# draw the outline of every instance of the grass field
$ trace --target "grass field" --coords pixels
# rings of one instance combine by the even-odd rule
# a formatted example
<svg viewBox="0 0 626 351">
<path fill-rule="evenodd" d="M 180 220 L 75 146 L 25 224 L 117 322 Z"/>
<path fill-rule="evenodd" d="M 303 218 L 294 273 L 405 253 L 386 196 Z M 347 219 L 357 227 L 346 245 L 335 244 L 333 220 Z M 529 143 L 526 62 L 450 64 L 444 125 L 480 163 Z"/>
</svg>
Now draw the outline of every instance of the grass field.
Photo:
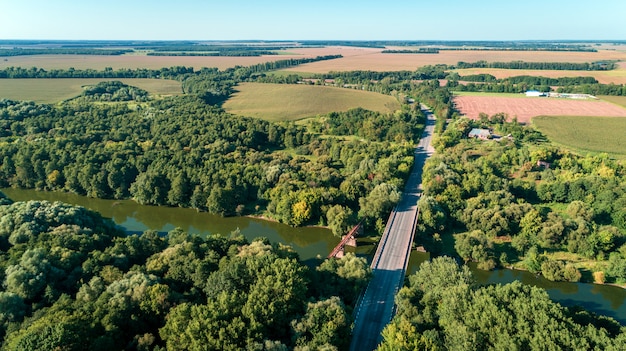
<svg viewBox="0 0 626 351">
<path fill-rule="evenodd" d="M 626 158 L 626 118 L 604 117 L 566 116 L 540 116 L 532 119 L 532 123 L 553 142 L 567 147 L 580 152 L 586 152 L 599 153 L 604 152 L 618 158 Z"/>
<path fill-rule="evenodd" d="M 86 85 L 94 85 L 102 81 L 118 80 L 128 85 L 135 86 L 143 89 L 154 95 L 173 95 L 182 93 L 181 83 L 173 80 L 155 79 L 100 79 L 96 78 L 82 79 L 64 79 L 0 79 L 0 99 L 5 98 L 15 100 L 30 100 L 42 103 L 53 103 L 72 98 L 80 94 Z"/>
<path fill-rule="evenodd" d="M 598 96 L 603 100 L 608 101 L 610 102 L 626 108 L 626 96 Z"/>
<path fill-rule="evenodd" d="M 357 107 L 380 112 L 393 112 L 401 107 L 395 98 L 377 93 L 341 88 L 320 86 L 276 84 L 246 83 L 238 86 L 232 98 L 225 102 L 224 107 L 230 113 L 247 116 L 262 118 L 270 121 L 295 120 L 327 113 L 334 111 L 345 111 Z"/>
</svg>

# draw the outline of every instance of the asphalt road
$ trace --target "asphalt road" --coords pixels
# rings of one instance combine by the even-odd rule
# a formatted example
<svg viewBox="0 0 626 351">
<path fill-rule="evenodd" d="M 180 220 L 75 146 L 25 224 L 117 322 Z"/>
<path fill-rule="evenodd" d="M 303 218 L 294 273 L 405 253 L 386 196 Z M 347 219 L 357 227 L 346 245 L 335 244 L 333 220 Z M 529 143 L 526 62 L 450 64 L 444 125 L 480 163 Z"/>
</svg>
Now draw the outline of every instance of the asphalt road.
<svg viewBox="0 0 626 351">
<path fill-rule="evenodd" d="M 405 272 L 411 249 L 418 213 L 417 202 L 421 193 L 422 169 L 427 158 L 434 153 L 431 143 L 435 122 L 435 116 L 422 104 L 422 110 L 427 114 L 427 123 L 420 142 L 415 150 L 415 162 L 410 176 L 406 184 L 401 200 L 389 217 L 385 231 L 378 245 L 377 251 L 372 262 L 373 276 L 357 309 L 350 351 L 367 351 L 376 349 L 381 340 L 381 332 L 393 317 L 395 303 L 394 299 L 397 292 L 404 282 Z"/>
</svg>

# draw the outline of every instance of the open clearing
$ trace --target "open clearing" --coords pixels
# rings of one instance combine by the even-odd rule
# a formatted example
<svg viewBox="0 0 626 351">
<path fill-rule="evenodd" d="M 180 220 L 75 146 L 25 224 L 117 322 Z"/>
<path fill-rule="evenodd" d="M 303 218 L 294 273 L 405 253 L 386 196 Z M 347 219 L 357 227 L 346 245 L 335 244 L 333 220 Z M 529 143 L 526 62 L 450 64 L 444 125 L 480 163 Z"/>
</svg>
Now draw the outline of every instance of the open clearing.
<svg viewBox="0 0 626 351">
<path fill-rule="evenodd" d="M 396 99 L 390 96 L 376 93 L 336 87 L 279 84 L 245 83 L 236 87 L 237 91 L 223 106 L 227 111 L 234 114 L 261 118 L 271 121 L 296 120 L 336 111 L 346 111 L 350 109 L 359 107 L 369 110 L 387 113 L 400 109 L 400 105 Z"/>
<path fill-rule="evenodd" d="M 540 116 L 532 119 L 532 123 L 553 142 L 560 144 L 578 151 L 589 152 L 605 152 L 620 158 L 626 158 L 626 138 L 624 137 L 626 129 L 626 118 L 598 117 L 576 116 Z"/>
<path fill-rule="evenodd" d="M 517 76 L 539 76 L 552 78 L 571 77 L 594 77 L 599 83 L 606 84 L 614 83 L 615 84 L 626 84 L 626 68 L 621 64 L 619 69 L 607 71 L 586 71 L 564 70 L 526 70 L 479 68 L 463 69 L 455 70 L 460 76 L 479 74 L 490 74 L 499 79 Z"/>
<path fill-rule="evenodd" d="M 461 114 L 473 119 L 478 118 L 478 114 L 482 112 L 491 115 L 502 112 L 507 113 L 511 118 L 517 116 L 518 121 L 524 123 L 528 123 L 532 117 L 543 115 L 568 116 L 595 116 L 618 117 L 626 117 L 626 109 L 611 103 L 605 101 L 593 100 L 580 100 L 556 98 L 528 97 L 520 95 L 520 97 L 500 97 L 491 94 L 487 95 L 474 95 L 454 96 L 454 104 Z"/>
<path fill-rule="evenodd" d="M 181 83 L 173 80 L 157 79 L 139 79 L 135 78 L 131 79 L 77 78 L 59 78 L 57 79 L 0 79 L 0 99 L 5 98 L 15 100 L 30 100 L 41 103 L 52 103 L 72 98 L 78 96 L 83 90 L 83 86 L 94 85 L 103 81 L 108 81 L 117 80 L 129 85 L 138 87 L 147 91 L 152 95 L 174 95 L 182 93 Z"/>
<path fill-rule="evenodd" d="M 530 62 L 573 62 L 577 63 L 607 60 L 626 60 L 626 53 L 612 50 L 601 50 L 597 52 L 534 51 L 483 51 L 443 50 L 436 54 L 383 54 L 381 49 L 366 48 L 348 49 L 340 47 L 330 47 L 317 51 L 326 54 L 341 54 L 345 57 L 340 59 L 310 63 L 287 69 L 285 71 L 294 71 L 314 73 L 327 73 L 331 71 L 344 71 L 361 70 L 384 71 L 413 70 L 426 65 L 445 64 L 456 65 L 459 61 L 472 62 L 483 60 L 490 62 L 506 62 L 520 60 Z M 289 51 L 301 53 L 316 49 L 298 49 Z M 388 49 L 406 49 L 408 48 L 391 47 Z"/>
</svg>

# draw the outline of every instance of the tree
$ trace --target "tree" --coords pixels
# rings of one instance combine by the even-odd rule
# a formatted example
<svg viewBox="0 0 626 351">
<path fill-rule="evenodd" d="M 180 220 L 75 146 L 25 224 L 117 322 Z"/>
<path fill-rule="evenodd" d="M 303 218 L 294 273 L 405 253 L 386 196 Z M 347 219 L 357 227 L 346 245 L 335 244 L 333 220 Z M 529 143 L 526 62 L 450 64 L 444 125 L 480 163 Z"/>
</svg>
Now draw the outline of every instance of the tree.
<svg viewBox="0 0 626 351">
<path fill-rule="evenodd" d="M 308 303 L 306 311 L 303 317 L 291 322 L 292 329 L 293 329 L 296 347 L 307 347 L 310 349 L 315 349 L 335 347 L 339 349 L 343 349 L 349 344 L 349 340 L 346 336 L 350 334 L 350 318 L 345 309 L 345 307 L 338 297 L 334 296 L 328 299 L 312 303 Z"/>
<path fill-rule="evenodd" d="M 360 208 L 359 213 L 359 217 L 363 218 L 374 219 L 385 217 L 384 214 L 389 213 L 393 207 L 399 202 L 401 196 L 401 192 L 397 190 L 396 186 L 388 183 L 382 183 L 378 185 L 364 198 L 363 197 L 359 199 Z"/>
<path fill-rule="evenodd" d="M 339 205 L 335 205 L 330 207 L 326 213 L 327 222 L 329 227 L 335 236 L 340 236 L 347 234 L 348 230 L 354 225 L 355 220 L 355 216 L 350 208 Z"/>
</svg>

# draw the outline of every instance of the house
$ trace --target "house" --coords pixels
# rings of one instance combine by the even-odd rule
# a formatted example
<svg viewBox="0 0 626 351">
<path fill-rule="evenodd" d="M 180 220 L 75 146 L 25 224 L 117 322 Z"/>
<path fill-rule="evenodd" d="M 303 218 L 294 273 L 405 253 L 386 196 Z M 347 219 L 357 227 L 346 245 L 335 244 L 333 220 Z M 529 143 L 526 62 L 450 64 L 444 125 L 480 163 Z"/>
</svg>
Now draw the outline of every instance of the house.
<svg viewBox="0 0 626 351">
<path fill-rule="evenodd" d="M 469 132 L 468 137 L 473 138 L 481 139 L 482 140 L 486 140 L 491 138 L 491 134 L 490 130 L 486 129 L 474 128 Z"/>
<path fill-rule="evenodd" d="M 543 92 L 540 92 L 536 90 L 529 90 L 524 94 L 529 97 L 543 97 L 547 96 L 547 94 Z"/>
<path fill-rule="evenodd" d="M 551 163 L 545 161 L 539 160 L 537 162 L 537 167 L 539 168 L 550 169 L 551 165 Z"/>
</svg>

